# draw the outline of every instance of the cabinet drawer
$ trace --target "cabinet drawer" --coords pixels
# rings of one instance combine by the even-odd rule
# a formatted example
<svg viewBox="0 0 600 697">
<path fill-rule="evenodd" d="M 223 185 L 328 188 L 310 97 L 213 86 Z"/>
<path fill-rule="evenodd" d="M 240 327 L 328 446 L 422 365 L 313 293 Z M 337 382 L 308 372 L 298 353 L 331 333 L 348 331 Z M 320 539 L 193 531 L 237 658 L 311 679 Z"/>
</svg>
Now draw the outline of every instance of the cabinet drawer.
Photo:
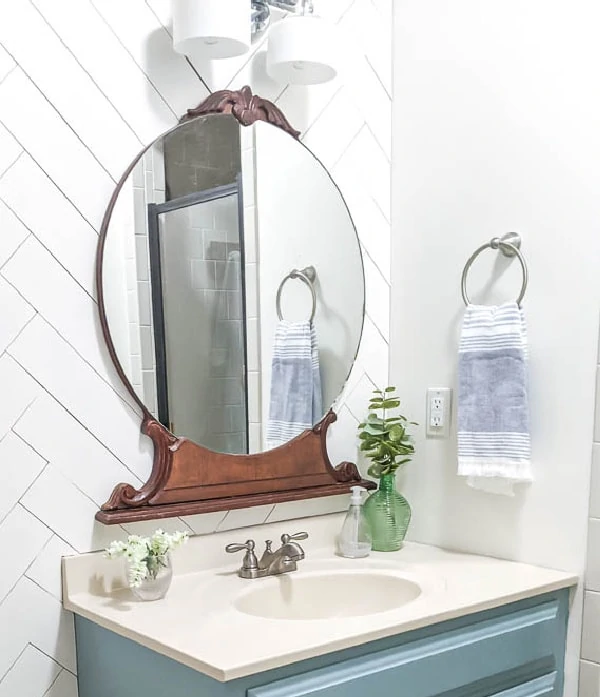
<svg viewBox="0 0 600 697">
<path fill-rule="evenodd" d="M 500 693 L 496 693 L 493 697 L 548 697 L 557 694 L 557 689 L 558 673 L 555 671 L 551 673 L 529 681 L 507 690 L 505 690 Z"/>
<path fill-rule="evenodd" d="M 557 663 L 562 660 L 566 619 L 557 598 L 539 605 L 514 611 L 498 618 L 480 621 L 471 625 L 359 657 L 247 690 L 247 697 L 361 697 L 388 694 L 398 697 L 432 697 L 470 686 L 463 694 L 502 697 L 558 696 L 562 687 L 556 679 Z"/>
</svg>

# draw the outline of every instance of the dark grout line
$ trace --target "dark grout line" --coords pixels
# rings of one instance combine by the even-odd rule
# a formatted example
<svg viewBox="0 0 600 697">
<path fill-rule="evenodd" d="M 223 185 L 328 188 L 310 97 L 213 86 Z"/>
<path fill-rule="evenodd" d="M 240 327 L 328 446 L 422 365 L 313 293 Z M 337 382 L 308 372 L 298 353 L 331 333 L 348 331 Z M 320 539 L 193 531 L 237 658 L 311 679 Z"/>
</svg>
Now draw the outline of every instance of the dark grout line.
<svg viewBox="0 0 600 697">
<path fill-rule="evenodd" d="M 61 36 L 37 6 L 32 2 L 34 8 L 43 20 L 80 67 L 86 74 L 102 95 L 111 106 L 119 117 L 143 147 L 143 144 L 140 138 L 132 126 L 127 121 L 116 107 L 108 96 L 101 88 L 88 71 L 79 60 L 77 56 L 63 40 Z"/>
<path fill-rule="evenodd" d="M 4 45 L 0 43 L 0 45 L 11 57 L 15 62 L 22 73 L 30 82 L 60 119 L 92 156 L 101 169 L 109 176 L 112 181 L 116 184 L 116 180 L 87 144 L 82 139 L 71 125 L 63 116 L 57 108 L 48 98 L 29 74 Z M 22 145 L 15 136 L 16 141 Z"/>
<path fill-rule="evenodd" d="M 19 144 L 19 147 L 21 147 L 21 151 L 17 157 L 1 172 L 0 173 L 0 179 L 19 161 L 25 152 Z"/>
<path fill-rule="evenodd" d="M 135 486 L 142 486 L 139 476 L 98 437 L 82 422 L 53 394 L 31 373 L 11 354 L 7 352 L 6 354 L 12 360 L 53 400 L 58 404 L 87 432 L 122 465 L 125 467 L 135 480 Z M 18 418 L 20 419 L 26 411 Z"/>
<path fill-rule="evenodd" d="M 0 272 L 0 277 L 14 289 L 26 303 L 32 307 L 36 313 L 27 323 L 28 325 L 38 316 L 56 332 L 56 333 L 99 378 L 112 390 L 125 406 L 129 408 L 135 416 L 139 416 L 137 411 L 117 389 L 112 383 L 109 377 L 103 376 L 92 362 L 82 355 L 78 349 L 74 346 L 68 340 L 59 330 L 56 326 L 40 313 L 35 306 L 31 304 L 15 285 Z M 8 350 L 16 341 L 26 325 L 20 331 L 18 336 L 13 339 L 5 349 L 8 353 L 12 356 Z"/>
<path fill-rule="evenodd" d="M 37 235 L 35 231 L 30 228 L 20 217 L 16 211 L 0 197 L 0 201 L 6 206 L 19 221 L 39 243 L 53 258 L 90 299 L 95 303 L 97 302 L 95 298 L 56 256 Z M 27 236 L 11 256 L 0 268 L 3 268 L 9 260 L 28 239 Z"/>
<path fill-rule="evenodd" d="M 94 0 L 89 0 L 94 10 L 115 37 L 118 42 L 127 53 L 135 64 L 145 77 L 148 82 L 155 91 L 161 100 L 177 120 L 179 117 L 154 83 L 152 81 L 144 69 L 137 61 L 133 55 L 122 41 L 111 25 L 97 8 Z"/>
<path fill-rule="evenodd" d="M 23 152 L 27 154 L 62 195 L 71 205 L 80 216 L 94 231 L 98 236 L 98 231 L 92 223 L 66 194 L 61 188 L 41 165 L 39 161 L 34 157 L 32 153 L 25 148 L 21 142 L 9 128 L 1 120 L 0 122 L 2 125 L 12 136 L 19 145 L 23 148 Z M 111 176 L 111 180 L 114 181 Z"/>
<path fill-rule="evenodd" d="M 27 642 L 24 647 L 15 660 L 2 676 L 0 674 L 0 686 L 6 677 L 16 665 L 28 647 L 33 644 Z M 12 591 L 11 589 L 4 599 L 0 601 L 0 607 L 4 601 Z"/>
</svg>

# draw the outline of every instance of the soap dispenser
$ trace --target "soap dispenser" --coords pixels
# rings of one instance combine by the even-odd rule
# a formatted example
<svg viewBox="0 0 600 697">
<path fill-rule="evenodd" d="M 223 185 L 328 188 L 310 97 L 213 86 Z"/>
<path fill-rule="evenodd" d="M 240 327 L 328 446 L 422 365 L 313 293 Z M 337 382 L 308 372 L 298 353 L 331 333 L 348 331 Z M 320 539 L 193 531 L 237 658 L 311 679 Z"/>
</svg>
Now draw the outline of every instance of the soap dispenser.
<svg viewBox="0 0 600 697">
<path fill-rule="evenodd" d="M 368 522 L 364 515 L 362 508 L 362 493 L 367 491 L 363 486 L 353 486 L 349 509 L 342 527 L 339 539 L 339 552 L 343 557 L 354 558 L 359 558 L 368 556 L 371 550 L 372 544 L 371 536 Z"/>
</svg>

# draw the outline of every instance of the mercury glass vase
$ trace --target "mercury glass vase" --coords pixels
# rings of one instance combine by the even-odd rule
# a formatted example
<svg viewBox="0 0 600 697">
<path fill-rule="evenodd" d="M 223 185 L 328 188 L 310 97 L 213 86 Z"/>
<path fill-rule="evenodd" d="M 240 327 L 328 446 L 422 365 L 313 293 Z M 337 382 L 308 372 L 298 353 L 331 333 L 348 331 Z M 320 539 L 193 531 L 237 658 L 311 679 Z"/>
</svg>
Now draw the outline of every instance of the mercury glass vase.
<svg viewBox="0 0 600 697">
<path fill-rule="evenodd" d="M 380 480 L 378 490 L 371 494 L 364 504 L 364 514 L 369 523 L 372 537 L 372 549 L 376 551 L 396 551 L 401 548 L 411 519 L 411 509 L 409 503 L 396 489 L 396 478 L 395 473 L 383 474 Z"/>
<path fill-rule="evenodd" d="M 147 563 L 148 567 L 148 576 L 141 583 L 138 587 L 131 587 L 132 594 L 139 600 L 144 601 L 153 601 L 158 600 L 164 597 L 168 591 L 171 584 L 173 573 L 170 555 L 168 554 L 160 557 L 150 556 Z"/>
</svg>

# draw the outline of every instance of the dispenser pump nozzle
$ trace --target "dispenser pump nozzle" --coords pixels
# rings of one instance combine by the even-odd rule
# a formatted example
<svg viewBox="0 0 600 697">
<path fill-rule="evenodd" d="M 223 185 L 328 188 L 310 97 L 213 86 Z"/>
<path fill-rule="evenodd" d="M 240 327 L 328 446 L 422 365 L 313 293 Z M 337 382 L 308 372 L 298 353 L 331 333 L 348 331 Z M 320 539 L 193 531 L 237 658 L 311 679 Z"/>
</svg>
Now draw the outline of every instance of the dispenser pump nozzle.
<svg viewBox="0 0 600 697">
<path fill-rule="evenodd" d="M 365 487 L 361 486 L 351 486 L 352 495 L 351 500 L 351 504 L 357 504 L 362 505 L 362 493 L 367 491 Z"/>
</svg>

